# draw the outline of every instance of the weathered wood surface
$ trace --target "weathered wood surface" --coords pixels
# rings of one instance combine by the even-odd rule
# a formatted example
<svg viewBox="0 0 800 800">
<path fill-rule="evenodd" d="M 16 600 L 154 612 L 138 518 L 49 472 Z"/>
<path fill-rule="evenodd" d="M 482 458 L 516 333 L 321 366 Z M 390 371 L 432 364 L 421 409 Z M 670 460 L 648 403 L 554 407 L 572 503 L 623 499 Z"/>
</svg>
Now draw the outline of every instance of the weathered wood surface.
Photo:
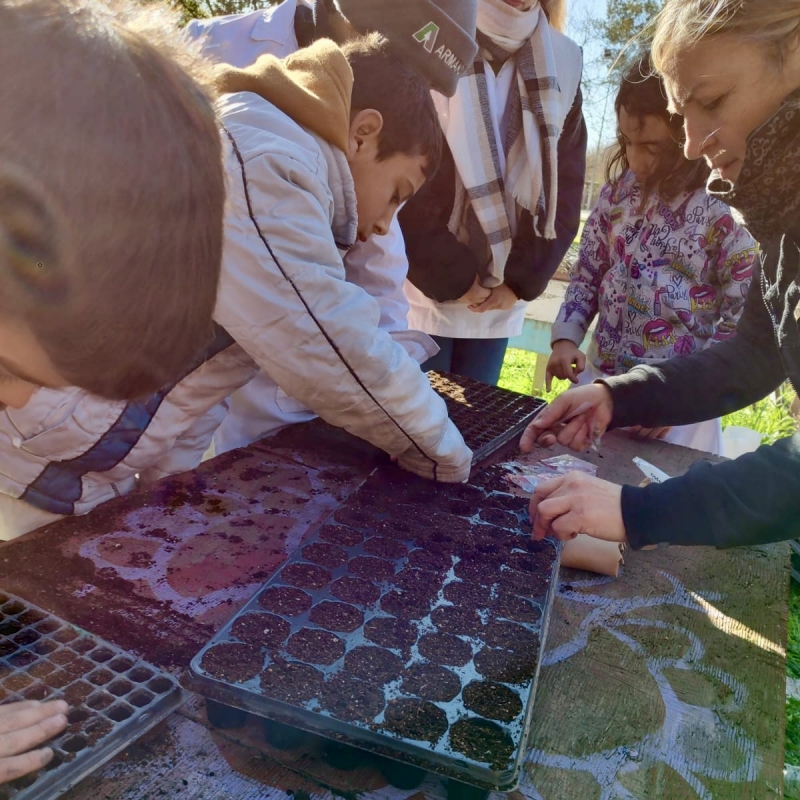
<svg viewBox="0 0 800 800">
<path fill-rule="evenodd" d="M 517 800 L 712 799 L 782 797 L 786 618 L 788 582 L 788 546 L 776 545 L 722 552 L 707 548 L 669 548 L 627 555 L 619 580 L 564 570 L 552 619 L 535 708 L 530 757 Z M 368 769 L 347 773 L 325 766 L 312 752 L 280 753 L 262 742 L 254 722 L 243 732 L 209 731 L 200 703 L 194 701 L 66 795 L 67 799 L 96 798 L 107 800 L 250 800 L 308 794 L 363 793 L 365 797 L 445 796 L 445 787 L 434 777 L 411 793 L 384 786 L 380 775 Z M 66 572 L 57 586 L 39 586 L 30 566 L 33 553 L 26 537 L 0 548 L 0 585 L 58 613 L 89 603 L 104 617 L 118 612 L 124 600 L 122 592 L 76 595 L 76 586 Z M 601 453 L 584 456 L 598 464 L 600 478 L 638 484 L 642 476 L 629 459 L 638 454 L 673 476 L 687 469 L 698 453 L 662 443 L 638 442 L 621 433 L 606 435 Z M 93 533 L 86 527 L 48 542 L 47 535 L 36 534 L 38 553 L 51 552 L 54 560 L 80 543 L 110 535 L 107 530 Z M 186 644 L 221 623 L 222 605 L 202 608 L 208 628 L 188 632 Z M 131 593 L 141 602 L 152 594 L 152 584 L 131 583 Z M 227 606 L 232 614 L 249 585 Z M 121 629 L 118 644 L 130 639 L 129 633 Z"/>
</svg>

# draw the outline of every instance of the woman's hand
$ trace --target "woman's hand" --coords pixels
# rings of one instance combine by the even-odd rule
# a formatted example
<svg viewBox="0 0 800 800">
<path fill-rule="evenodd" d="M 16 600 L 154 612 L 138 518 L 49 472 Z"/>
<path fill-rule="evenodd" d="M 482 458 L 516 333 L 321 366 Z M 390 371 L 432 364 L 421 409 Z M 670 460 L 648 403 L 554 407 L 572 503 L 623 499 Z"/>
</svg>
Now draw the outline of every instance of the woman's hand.
<svg viewBox="0 0 800 800">
<path fill-rule="evenodd" d="M 455 302 L 471 306 L 482 303 L 490 297 L 492 290 L 481 285 L 477 274 L 472 285 L 468 291 L 457 300 Z"/>
<path fill-rule="evenodd" d="M 550 447 L 557 443 L 579 451 L 585 450 L 605 432 L 613 417 L 613 401 L 609 390 L 603 383 L 596 383 L 570 390 L 561 394 L 532 421 L 523 433 L 520 442 L 520 448 L 523 453 L 527 453 L 537 444 L 543 447 Z"/>
<path fill-rule="evenodd" d="M 538 540 L 550 535 L 563 540 L 574 538 L 580 533 L 607 541 L 626 542 L 625 529 L 621 509 L 621 487 L 581 472 L 573 472 L 538 485 L 531 498 L 529 508 L 530 517 L 533 524 L 533 538 Z"/>
<path fill-rule="evenodd" d="M 42 768 L 53 758 L 53 752 L 50 748 L 32 749 L 66 729 L 68 705 L 62 700 L 50 702 L 26 701 L 0 706 L 0 783 L 4 783 Z"/>
<path fill-rule="evenodd" d="M 511 310 L 519 299 L 514 291 L 504 283 L 491 289 L 489 297 L 480 303 L 472 304 L 469 307 L 471 311 L 478 313 L 482 313 L 493 310 Z"/>
<path fill-rule="evenodd" d="M 549 358 L 546 370 L 546 390 L 550 392 L 553 377 L 569 380 L 573 383 L 577 383 L 578 377 L 584 370 L 586 365 L 586 357 L 575 343 L 568 339 L 558 339 L 552 345 L 552 352 Z"/>
</svg>

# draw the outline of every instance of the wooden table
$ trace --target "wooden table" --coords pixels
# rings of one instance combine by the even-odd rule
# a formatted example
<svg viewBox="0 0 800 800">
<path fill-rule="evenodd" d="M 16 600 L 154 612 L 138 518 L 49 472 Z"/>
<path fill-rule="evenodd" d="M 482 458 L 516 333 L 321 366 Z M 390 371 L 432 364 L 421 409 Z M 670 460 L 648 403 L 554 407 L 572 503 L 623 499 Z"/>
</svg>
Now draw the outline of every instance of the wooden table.
<svg viewBox="0 0 800 800">
<path fill-rule="evenodd" d="M 630 554 L 618 580 L 563 569 L 536 700 L 530 755 L 516 800 L 616 800 L 620 798 L 782 798 L 788 545 L 721 551 L 705 548 L 669 548 Z M 0 547 L 0 585 L 168 669 L 179 671 L 213 632 L 260 586 L 311 526 L 357 486 L 375 462 L 375 454 L 357 445 L 305 449 L 289 437 L 219 457 L 197 471 L 160 484 L 149 493 L 123 498 L 86 517 L 58 523 Z M 70 800 L 86 798 L 109 800 L 249 800 L 319 795 L 363 793 L 370 798 L 445 797 L 444 785 L 432 776 L 414 793 L 391 788 L 370 768 L 346 773 L 325 765 L 311 752 L 280 752 L 265 744 L 254 721 L 245 730 L 225 732 L 209 729 L 201 702 L 195 699 L 65 796 Z M 621 432 L 604 436 L 602 452 L 585 456 L 599 465 L 599 476 L 621 483 L 638 483 L 641 477 L 630 458 L 638 454 L 673 476 L 686 470 L 698 453 L 666 444 L 634 441 Z M 275 536 L 268 537 L 243 523 L 253 511 L 275 515 Z M 244 474 L 253 482 L 245 493 L 231 476 Z M 175 514 L 184 522 L 159 528 Z"/>
</svg>

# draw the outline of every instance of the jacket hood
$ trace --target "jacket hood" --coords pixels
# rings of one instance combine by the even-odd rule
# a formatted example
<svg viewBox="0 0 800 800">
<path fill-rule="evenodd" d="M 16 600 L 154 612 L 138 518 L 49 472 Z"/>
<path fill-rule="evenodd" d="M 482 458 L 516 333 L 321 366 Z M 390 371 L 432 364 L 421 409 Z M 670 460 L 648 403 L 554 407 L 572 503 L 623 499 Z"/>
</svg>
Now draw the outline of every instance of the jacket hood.
<svg viewBox="0 0 800 800">
<path fill-rule="evenodd" d="M 223 64 L 214 66 L 214 84 L 219 93 L 252 92 L 269 101 L 299 124 L 346 153 L 348 149 L 353 74 L 345 56 L 335 43 L 327 39 L 320 39 L 308 47 L 300 50 L 284 59 L 279 59 L 271 55 L 264 55 L 247 68 L 238 68 Z"/>
</svg>

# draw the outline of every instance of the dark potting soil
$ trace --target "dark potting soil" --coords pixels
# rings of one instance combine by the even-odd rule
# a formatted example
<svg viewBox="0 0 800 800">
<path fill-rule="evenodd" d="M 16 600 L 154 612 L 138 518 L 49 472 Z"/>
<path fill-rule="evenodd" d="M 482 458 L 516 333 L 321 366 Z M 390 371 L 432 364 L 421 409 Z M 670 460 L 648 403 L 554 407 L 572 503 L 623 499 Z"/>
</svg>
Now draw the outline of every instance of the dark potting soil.
<svg viewBox="0 0 800 800">
<path fill-rule="evenodd" d="M 372 687 L 363 682 L 340 673 L 325 682 L 321 688 L 318 699 L 322 709 L 327 711 L 333 716 L 343 721 L 369 723 L 383 710 L 385 702 L 383 691 Z"/>
<path fill-rule="evenodd" d="M 467 606 L 440 606 L 431 611 L 431 620 L 440 632 L 453 634 L 470 635 L 480 635 L 482 624 L 475 608 Z"/>
<path fill-rule="evenodd" d="M 238 618 L 234 623 L 231 630 L 233 636 L 245 643 L 270 648 L 277 647 L 283 643 L 290 632 L 291 626 L 286 620 L 272 614 L 264 613 L 251 613 Z"/>
<path fill-rule="evenodd" d="M 480 518 L 487 523 L 509 529 L 516 530 L 521 528 L 521 523 L 519 517 L 513 512 L 500 508 L 488 506 L 483 506 L 480 511 Z"/>
<path fill-rule="evenodd" d="M 267 610 L 283 616 L 296 616 L 305 612 L 312 606 L 312 598 L 306 593 L 298 589 L 290 587 L 270 587 L 259 596 L 259 604 Z"/>
<path fill-rule="evenodd" d="M 432 576 L 431 572 L 412 568 L 407 566 L 395 575 L 393 583 L 399 589 L 410 592 L 416 593 L 419 597 L 429 601 L 435 597 L 439 589 L 440 579 Z"/>
<path fill-rule="evenodd" d="M 393 733 L 403 738 L 434 743 L 438 741 L 448 728 L 448 722 L 445 712 L 431 703 L 423 700 L 409 699 L 397 699 L 389 702 L 384 715 L 384 728 Z"/>
<path fill-rule="evenodd" d="M 452 557 L 446 553 L 439 553 L 423 548 L 418 548 L 409 553 L 407 562 L 409 567 L 435 572 L 441 573 L 449 569 L 452 563 Z"/>
<path fill-rule="evenodd" d="M 535 624 L 541 619 L 542 613 L 541 608 L 535 603 L 526 598 L 511 594 L 501 593 L 491 607 L 493 616 L 504 618 L 517 622 Z"/>
<path fill-rule="evenodd" d="M 475 655 L 474 662 L 477 671 L 488 680 L 511 684 L 521 684 L 532 679 L 536 673 L 537 661 L 536 653 L 528 654 L 515 653 L 504 650 L 486 648 Z"/>
<path fill-rule="evenodd" d="M 309 618 L 314 624 L 332 631 L 351 632 L 363 625 L 363 612 L 351 605 L 330 601 L 323 601 L 312 608 Z"/>
<path fill-rule="evenodd" d="M 351 675 L 375 686 L 381 686 L 399 677 L 403 669 L 403 661 L 397 656 L 384 648 L 369 646 L 361 646 L 353 649 L 345 655 L 344 666 L 345 670 Z"/>
<path fill-rule="evenodd" d="M 498 590 L 504 592 L 530 596 L 541 596 L 547 593 L 549 582 L 549 569 L 547 574 L 517 570 L 509 568 L 503 568 L 497 577 Z"/>
<path fill-rule="evenodd" d="M 410 620 L 420 619 L 428 613 L 430 606 L 430 599 L 410 591 L 392 590 L 381 598 L 380 606 L 382 610 L 391 615 Z"/>
<path fill-rule="evenodd" d="M 374 529 L 376 520 L 370 510 L 360 507 L 354 499 L 348 505 L 338 510 L 334 515 L 334 519 L 338 522 L 355 528 L 368 529 Z"/>
<path fill-rule="evenodd" d="M 427 634 L 420 638 L 418 645 L 420 654 L 433 663 L 451 666 L 462 666 L 469 662 L 472 656 L 472 649 L 468 643 L 450 634 L 444 633 Z"/>
<path fill-rule="evenodd" d="M 360 532 L 352 528 L 342 525 L 328 524 L 321 529 L 319 534 L 320 538 L 328 542 L 345 547 L 351 547 L 360 544 L 364 538 Z"/>
<path fill-rule="evenodd" d="M 374 556 L 389 559 L 397 559 L 401 558 L 407 554 L 408 550 L 407 546 L 398 540 L 387 537 L 376 536 L 366 540 L 364 544 L 364 551 Z"/>
<path fill-rule="evenodd" d="M 535 653 L 538 646 L 538 636 L 523 626 L 511 622 L 495 621 L 487 625 L 483 632 L 483 639 L 487 645 L 518 653 Z"/>
<path fill-rule="evenodd" d="M 268 666 L 263 672 L 260 679 L 262 692 L 267 696 L 288 703 L 302 704 L 310 700 L 318 695 L 323 682 L 323 674 L 309 665 L 282 661 L 276 661 Z"/>
<path fill-rule="evenodd" d="M 392 562 L 369 556 L 359 556 L 354 558 L 350 561 L 348 566 L 349 572 L 355 575 L 366 579 L 380 582 L 388 580 L 395 572 L 395 566 Z"/>
<path fill-rule="evenodd" d="M 360 578 L 344 576 L 331 584 L 330 591 L 331 595 L 345 602 L 363 606 L 373 604 L 380 596 L 380 589 L 369 582 Z"/>
<path fill-rule="evenodd" d="M 286 646 L 286 652 L 300 660 L 314 664 L 331 665 L 344 655 L 344 642 L 336 635 L 327 631 L 310 628 L 303 628 L 291 636 Z"/>
<path fill-rule="evenodd" d="M 457 696 L 462 687 L 459 677 L 449 670 L 439 666 L 425 663 L 415 663 L 403 673 L 402 687 L 404 693 L 435 702 L 448 702 Z"/>
<path fill-rule="evenodd" d="M 210 676 L 229 683 L 241 683 L 254 677 L 261 671 L 264 661 L 264 657 L 260 648 L 249 644 L 223 643 L 215 646 L 205 652 L 201 661 L 201 668 Z"/>
<path fill-rule="evenodd" d="M 313 589 L 320 589 L 328 585 L 331 580 L 331 573 L 327 570 L 315 564 L 301 563 L 293 563 L 285 566 L 281 573 L 281 579 L 287 583 L 300 588 Z"/>
<path fill-rule="evenodd" d="M 485 607 L 490 603 L 491 593 L 491 587 L 462 581 L 452 581 L 444 586 L 443 593 L 444 598 L 457 606 L 478 608 Z"/>
<path fill-rule="evenodd" d="M 518 694 L 511 689 L 499 683 L 487 682 L 473 682 L 464 687 L 462 696 L 465 706 L 470 710 L 483 717 L 509 723 L 519 716 L 522 711 L 522 703 Z"/>
<path fill-rule="evenodd" d="M 364 637 L 368 640 L 383 647 L 401 650 L 405 650 L 415 643 L 417 638 L 417 631 L 415 626 L 407 620 L 394 617 L 374 617 L 364 625 Z"/>
<path fill-rule="evenodd" d="M 305 546 L 302 550 L 302 555 L 305 560 L 321 566 L 333 569 L 344 564 L 347 560 L 347 553 L 340 547 L 334 544 L 325 542 L 316 542 Z"/>
<path fill-rule="evenodd" d="M 506 768 L 514 750 L 514 743 L 509 734 L 497 724 L 484 719 L 471 718 L 457 721 L 450 727 L 449 740 L 450 746 L 457 752 L 475 761 L 490 764 L 493 769 L 498 770 Z"/>
</svg>

